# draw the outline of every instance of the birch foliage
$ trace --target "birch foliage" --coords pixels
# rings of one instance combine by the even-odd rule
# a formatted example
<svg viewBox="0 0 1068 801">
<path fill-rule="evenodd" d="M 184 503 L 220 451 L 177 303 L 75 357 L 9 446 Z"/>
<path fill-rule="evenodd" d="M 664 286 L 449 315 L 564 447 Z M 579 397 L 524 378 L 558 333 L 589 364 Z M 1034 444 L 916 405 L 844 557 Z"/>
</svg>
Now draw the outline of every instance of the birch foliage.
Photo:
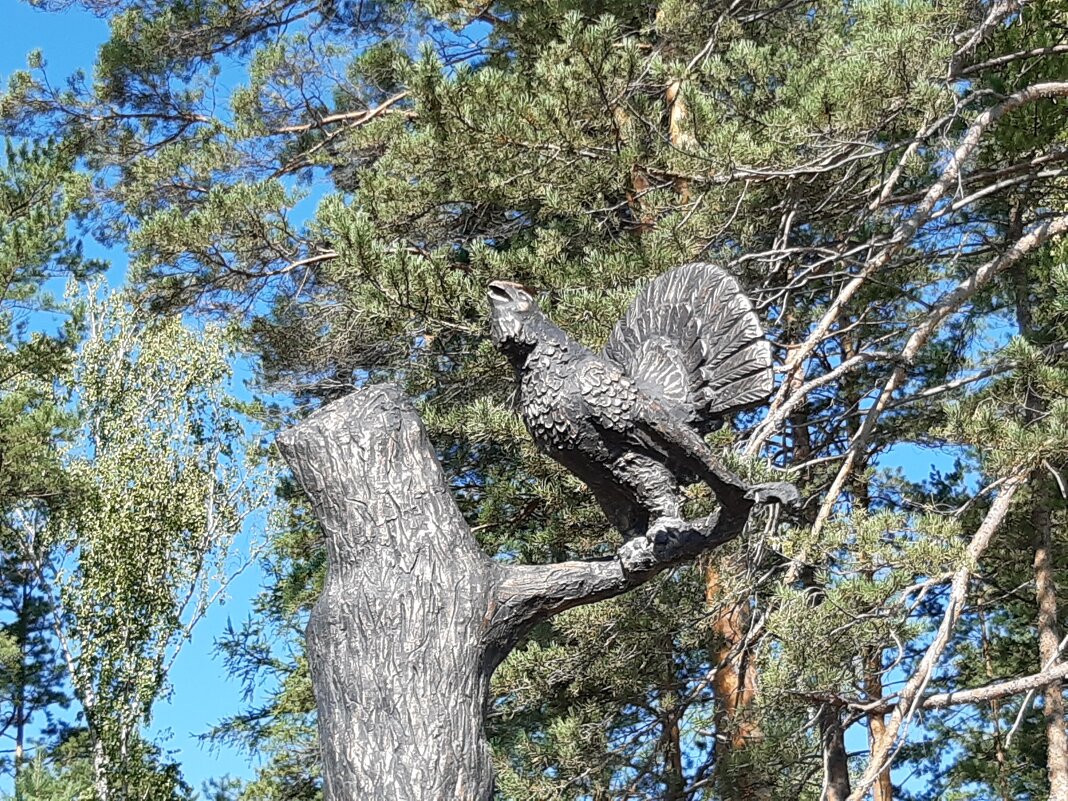
<svg viewBox="0 0 1068 801">
<path fill-rule="evenodd" d="M 166 675 L 183 643 L 211 604 L 223 598 L 226 585 L 242 564 L 233 547 L 245 518 L 265 501 L 265 481 L 253 435 L 244 427 L 237 405 L 228 394 L 232 354 L 219 327 L 188 328 L 179 317 L 143 321 L 121 293 L 102 297 L 91 293 L 86 300 L 87 335 L 74 366 L 73 382 L 80 423 L 77 437 L 67 454 L 67 468 L 75 489 L 72 501 L 55 522 L 49 555 L 59 610 L 54 633 L 60 643 L 90 737 L 96 792 L 100 798 L 142 798 L 160 774 L 146 769 L 151 754 L 141 736 L 155 703 L 167 692 Z"/>
</svg>

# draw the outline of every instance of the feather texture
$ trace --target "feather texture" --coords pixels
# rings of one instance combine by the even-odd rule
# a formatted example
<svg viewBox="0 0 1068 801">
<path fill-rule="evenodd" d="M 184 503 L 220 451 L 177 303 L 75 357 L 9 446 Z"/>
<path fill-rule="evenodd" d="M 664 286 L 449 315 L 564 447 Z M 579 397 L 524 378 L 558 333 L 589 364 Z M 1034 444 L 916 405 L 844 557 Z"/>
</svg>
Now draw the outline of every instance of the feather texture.
<svg viewBox="0 0 1068 801">
<path fill-rule="evenodd" d="M 772 353 L 754 309 L 734 278 L 718 266 L 706 263 L 688 263 L 663 274 L 644 286 L 613 331 L 603 351 L 604 356 L 622 367 L 645 391 L 655 394 L 676 416 L 700 431 L 713 429 L 722 415 L 761 404 L 773 390 Z"/>
</svg>

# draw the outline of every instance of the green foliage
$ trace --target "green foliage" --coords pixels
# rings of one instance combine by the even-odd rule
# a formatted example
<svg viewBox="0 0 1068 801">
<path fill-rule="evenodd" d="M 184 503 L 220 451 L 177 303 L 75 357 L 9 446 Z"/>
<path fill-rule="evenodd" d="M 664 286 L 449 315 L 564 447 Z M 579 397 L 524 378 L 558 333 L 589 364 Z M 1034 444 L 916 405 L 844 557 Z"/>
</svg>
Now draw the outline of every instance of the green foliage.
<svg viewBox="0 0 1068 801">
<path fill-rule="evenodd" d="M 56 607 L 37 560 L 44 529 L 52 512 L 61 505 L 70 483 L 62 461 L 61 446 L 76 421 L 67 406 L 66 382 L 79 325 L 78 311 L 52 296 L 47 282 L 62 278 L 85 278 L 103 265 L 82 259 L 80 244 L 68 233 L 73 223 L 84 215 L 89 179 L 73 170 L 77 151 L 70 141 L 47 141 L 33 146 L 7 140 L 0 166 L 0 615 L 0 731 L 12 741 L 11 755 L 2 761 L 6 773 L 19 774 L 32 748 L 28 733 L 32 724 L 47 730 L 53 711 L 69 702 L 51 625 Z"/>
<path fill-rule="evenodd" d="M 20 799 L 27 801 L 59 801 L 59 799 L 92 799 L 92 769 L 88 760 L 77 761 L 70 765 L 53 766 L 48 764 L 42 756 L 38 756 L 23 768 L 17 781 L 15 794 L 4 797 L 11 800 Z"/>
<path fill-rule="evenodd" d="M 160 321 L 113 322 L 96 331 L 77 374 L 85 434 L 69 452 L 76 500 L 56 538 L 72 559 L 64 603 L 88 655 L 78 690 L 132 699 L 139 721 L 163 686 L 161 659 L 182 629 L 173 601 L 218 551 L 202 551 L 208 500 L 236 477 L 206 466 L 227 453 L 209 443 L 238 437 L 212 393 L 228 359 L 166 314 L 226 311 L 257 360 L 260 385 L 296 403 L 264 409 L 278 425 L 366 381 L 395 380 L 416 398 L 463 512 L 495 559 L 533 563 L 609 555 L 619 542 L 578 481 L 536 451 L 511 407 L 512 377 L 485 338 L 484 284 L 502 276 L 539 287 L 545 311 L 589 346 L 600 346 L 641 281 L 681 262 L 705 257 L 725 263 L 754 295 L 783 363 L 812 345 L 779 400 L 814 381 L 768 432 L 757 415 L 740 415 L 710 441 L 740 473 L 763 480 L 790 469 L 809 501 L 801 522 L 763 518 L 724 556 L 673 573 L 634 594 L 546 622 L 497 672 L 490 723 L 504 799 L 820 797 L 822 757 L 814 713 L 827 698 L 859 702 L 911 673 L 945 609 L 945 576 L 966 565 L 978 574 L 948 656 L 929 686 L 958 691 L 1040 668 L 1028 632 L 1034 616 L 1028 512 L 1049 511 L 1058 558 L 1065 547 L 1062 487 L 1068 460 L 1066 243 L 1052 239 L 979 287 L 979 269 L 1065 208 L 1063 110 L 1048 98 L 996 119 L 928 220 L 911 222 L 966 129 L 1008 95 L 1038 81 L 1065 80 L 1063 0 L 1042 0 L 996 25 L 975 27 L 993 11 L 990 3 L 863 0 L 843 4 L 545 1 L 381 3 L 124 3 L 108 6 L 112 31 L 90 83 L 79 77 L 54 95 L 38 58 L 10 78 L 0 112 L 19 134 L 55 133 L 83 147 L 93 182 L 64 175 L 58 208 L 79 214 L 91 197 L 95 230 L 131 250 L 134 280 Z M 221 723 L 216 735 L 269 757 L 254 783 L 219 791 L 246 799 L 318 798 L 314 713 L 300 636 L 324 569 L 317 529 L 294 486 L 280 484 L 286 520 L 263 564 L 268 580 L 248 622 L 231 627 L 220 650 L 253 699 L 245 712 Z M 1025 711 L 1011 747 L 1004 736 L 1021 707 L 1019 698 L 975 711 L 967 726 L 938 711 L 913 728 L 900 759 L 930 774 L 918 797 L 1042 797 L 1043 732 L 1037 715 Z M 990 503 L 981 486 L 1024 469 L 1034 470 L 1032 485 L 980 564 L 969 565 L 964 548 Z M 31 458 L 66 476 L 49 447 L 58 412 L 35 395 L 12 395 L 0 415 Z M 713 689 L 725 645 L 758 673 L 754 700 L 731 721 Z M 902 444 L 944 447 L 957 466 L 922 483 L 879 467 Z M 44 217 L 8 245 L 12 253 L 66 253 L 56 222 Z M 852 465 L 826 525 L 815 514 L 848 454 Z M 246 74 L 227 99 L 210 91 L 223 66 Z M 951 288 L 977 288 L 932 325 Z M 121 542 L 146 553 L 145 570 L 122 561 Z M 708 492 L 691 489 L 692 514 L 710 511 Z M 137 622 L 104 630 L 111 605 Z M 933 334 L 907 359 L 905 345 L 929 324 Z M 237 519 L 219 508 L 216 525 L 230 532 Z M 863 428 L 889 380 L 877 424 Z M 736 749 L 732 734 L 759 732 Z"/>
<path fill-rule="evenodd" d="M 258 466 L 258 454 L 226 389 L 231 369 L 223 332 L 214 326 L 195 332 L 176 317 L 143 322 L 121 293 L 101 299 L 91 293 L 86 299 L 87 338 L 80 349 L 73 373 L 79 428 L 64 460 L 72 490 L 67 501 L 49 525 L 50 541 L 42 549 L 51 566 L 50 583 L 57 593 L 59 616 L 53 630 L 63 650 L 72 686 L 86 719 L 94 763 L 96 793 L 118 798 L 152 797 L 161 774 L 150 766 L 154 747 L 140 737 L 141 726 L 149 721 L 153 704 L 166 690 L 166 674 L 180 647 L 212 602 L 220 597 L 234 569 L 231 546 L 245 516 L 263 502 L 266 476 Z"/>
<path fill-rule="evenodd" d="M 40 753 L 21 770 L 15 782 L 15 794 L 2 796 L 5 800 L 18 801 L 91 801 L 95 798 L 94 771 L 87 733 L 83 730 L 71 732 L 50 751 L 47 757 Z M 162 762 L 158 748 L 140 743 L 136 751 L 143 755 L 143 781 L 136 797 L 161 801 L 193 801 L 196 797 L 180 778 L 177 764 Z"/>
<path fill-rule="evenodd" d="M 89 798 L 110 787 L 108 798 L 186 798 L 177 765 L 162 763 L 157 747 L 140 736 L 153 704 L 166 690 L 166 672 L 183 640 L 233 572 L 227 548 L 250 506 L 263 500 L 256 453 L 225 390 L 232 356 L 219 329 L 193 332 L 177 318 L 145 324 L 119 296 L 103 301 L 71 292 L 65 299 L 53 296 L 55 279 L 84 280 L 104 265 L 83 258 L 74 230 L 90 210 L 91 176 L 75 167 L 84 152 L 78 135 L 31 145 L 7 141 L 0 167 L 0 591 L 0 701 L 4 734 L 14 742 L 13 756 L 3 764 L 14 776 L 19 797 Z M 55 712 L 69 705 L 71 689 L 88 728 L 73 736 L 55 723 Z M 35 724 L 43 742 L 30 742 L 30 724 Z"/>
</svg>

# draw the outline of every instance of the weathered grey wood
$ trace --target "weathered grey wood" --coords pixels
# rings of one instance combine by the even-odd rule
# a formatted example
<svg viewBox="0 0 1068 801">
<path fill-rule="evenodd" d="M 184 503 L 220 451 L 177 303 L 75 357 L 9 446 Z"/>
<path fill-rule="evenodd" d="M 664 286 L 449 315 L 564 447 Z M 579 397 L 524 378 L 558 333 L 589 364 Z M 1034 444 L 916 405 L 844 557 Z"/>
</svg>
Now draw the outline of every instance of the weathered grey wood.
<svg viewBox="0 0 1068 801">
<path fill-rule="evenodd" d="M 499 579 L 495 587 L 489 659 L 494 668 L 533 626 L 567 609 L 620 595 L 644 583 L 667 568 L 692 560 L 701 554 L 738 536 L 744 528 L 750 506 L 741 513 L 715 515 L 700 521 L 680 521 L 679 528 L 657 528 L 624 544 L 612 559 L 597 561 L 575 561 L 547 565 L 513 566 L 499 569 Z"/>
<path fill-rule="evenodd" d="M 326 801 L 490 801 L 494 780 L 482 723 L 492 671 L 532 626 L 565 609 L 617 595 L 646 582 L 656 574 L 740 534 L 753 502 L 709 519 L 653 528 L 647 535 L 630 540 L 613 559 L 539 566 L 502 566 L 483 555 L 447 489 L 442 471 L 413 405 L 395 386 L 376 384 L 331 404 L 279 437 L 279 447 L 310 499 L 326 538 L 328 561 L 326 583 L 307 628 L 308 656 L 319 713 Z"/>
</svg>

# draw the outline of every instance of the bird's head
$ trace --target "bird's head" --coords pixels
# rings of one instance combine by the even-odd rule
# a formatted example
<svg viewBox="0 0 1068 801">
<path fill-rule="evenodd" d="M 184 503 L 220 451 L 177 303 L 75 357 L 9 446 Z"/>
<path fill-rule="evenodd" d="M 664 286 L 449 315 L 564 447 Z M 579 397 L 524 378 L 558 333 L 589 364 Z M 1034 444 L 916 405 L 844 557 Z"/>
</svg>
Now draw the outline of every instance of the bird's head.
<svg viewBox="0 0 1068 801">
<path fill-rule="evenodd" d="M 513 361 L 524 358 L 532 351 L 537 342 L 537 325 L 530 325 L 543 317 L 531 291 L 520 284 L 504 281 L 494 281 L 488 285 L 487 294 L 490 305 L 490 334 L 495 346 Z"/>
</svg>

